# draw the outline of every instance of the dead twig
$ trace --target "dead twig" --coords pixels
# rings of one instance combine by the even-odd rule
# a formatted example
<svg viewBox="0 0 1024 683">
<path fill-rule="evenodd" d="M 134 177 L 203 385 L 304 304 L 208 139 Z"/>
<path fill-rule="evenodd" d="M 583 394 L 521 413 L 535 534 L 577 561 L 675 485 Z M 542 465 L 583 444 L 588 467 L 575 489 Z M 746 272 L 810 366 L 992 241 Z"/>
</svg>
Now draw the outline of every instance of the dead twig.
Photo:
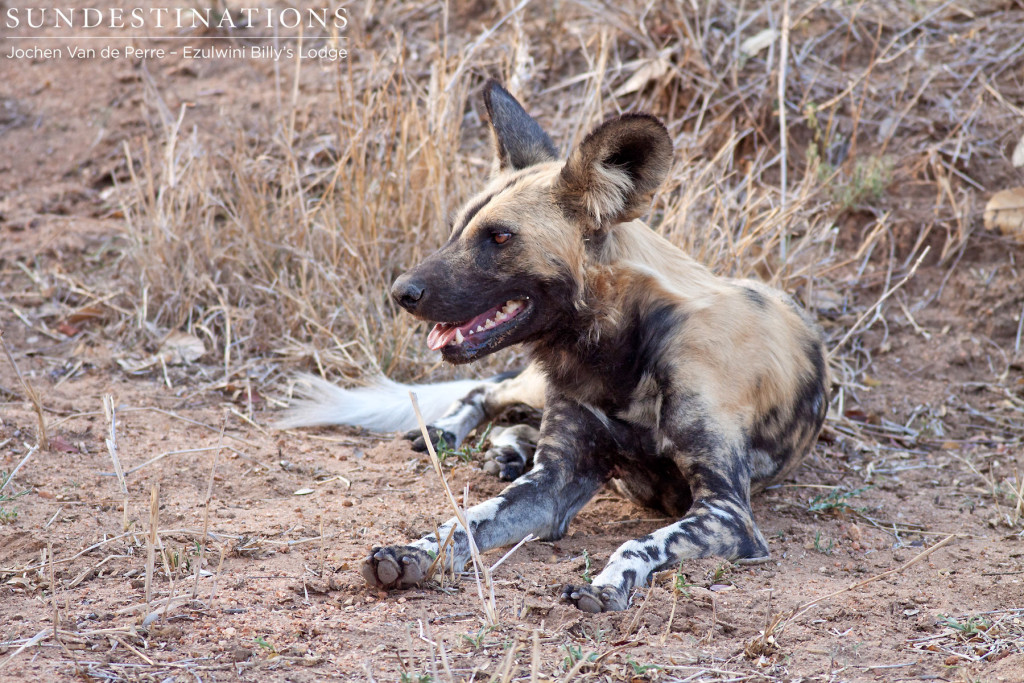
<svg viewBox="0 0 1024 683">
<path fill-rule="evenodd" d="M 487 624 L 492 626 L 498 623 L 497 609 L 494 595 L 493 584 L 488 566 L 483 562 L 471 530 L 463 511 L 455 499 L 448 485 L 439 459 L 431 441 L 426 424 L 423 420 L 415 394 L 410 391 L 410 399 L 424 438 L 435 471 L 438 475 L 447 498 L 454 511 L 456 519 L 466 533 L 469 548 L 473 563 L 479 597 L 483 606 Z M 485 597 L 485 586 L 487 594 Z"/>
<path fill-rule="evenodd" d="M 32 405 L 37 418 L 38 428 L 37 440 L 39 448 L 45 451 L 49 445 L 46 422 L 41 398 L 35 389 L 22 374 L 18 365 L 4 338 L 4 331 L 0 328 L 0 343 L 21 385 L 26 396 Z"/>
</svg>

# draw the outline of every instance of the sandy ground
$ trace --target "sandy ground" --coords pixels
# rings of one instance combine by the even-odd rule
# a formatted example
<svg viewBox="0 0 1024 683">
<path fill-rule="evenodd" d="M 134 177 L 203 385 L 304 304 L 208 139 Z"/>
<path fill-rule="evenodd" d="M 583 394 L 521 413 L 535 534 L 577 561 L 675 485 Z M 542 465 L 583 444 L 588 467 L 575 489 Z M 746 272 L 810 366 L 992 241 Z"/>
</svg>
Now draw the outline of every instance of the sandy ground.
<svg viewBox="0 0 1024 683">
<path fill-rule="evenodd" d="M 618 544 L 667 522 L 606 492 L 597 495 L 559 542 L 532 542 L 517 550 L 493 575 L 498 624 L 487 627 L 471 575 L 391 595 L 365 588 L 357 566 L 372 545 L 416 538 L 450 513 L 430 463 L 394 437 L 335 430 L 277 433 L 267 427 L 277 409 L 272 388 L 216 382 L 218 367 L 205 359 L 130 373 L 147 355 L 108 333 L 111 312 L 89 312 L 75 284 L 116 256 L 123 223 L 110 189 L 127 178 L 122 145 L 154 134 L 141 99 L 152 88 L 173 113 L 185 102 L 214 116 L 245 115 L 274 69 L 270 63 L 0 60 L 0 323 L 16 364 L 42 397 L 50 445 L 40 450 L 37 418 L 7 357 L 0 361 L 0 469 L 8 473 L 30 455 L 6 491 L 0 532 L 0 680 L 464 680 L 560 680 L 570 675 L 596 680 L 947 680 L 1020 681 L 1024 679 L 1024 559 L 1018 499 L 1010 492 L 1021 470 L 1021 355 L 1014 345 L 1022 299 L 1016 246 L 980 233 L 954 270 L 924 267 L 904 293 L 911 302 L 942 294 L 913 316 L 895 317 L 873 375 L 847 408 L 872 440 L 829 426 L 806 464 L 786 483 L 756 498 L 754 512 L 773 550 L 770 563 L 747 568 L 707 559 L 662 575 L 623 613 L 587 616 L 558 601 L 559 586 L 595 574 Z M 502 489 L 475 461 L 446 463 L 447 481 L 472 504 Z M 102 405 L 108 394 L 114 407 L 113 442 L 125 473 L 123 492 L 110 454 L 111 422 Z"/>
</svg>

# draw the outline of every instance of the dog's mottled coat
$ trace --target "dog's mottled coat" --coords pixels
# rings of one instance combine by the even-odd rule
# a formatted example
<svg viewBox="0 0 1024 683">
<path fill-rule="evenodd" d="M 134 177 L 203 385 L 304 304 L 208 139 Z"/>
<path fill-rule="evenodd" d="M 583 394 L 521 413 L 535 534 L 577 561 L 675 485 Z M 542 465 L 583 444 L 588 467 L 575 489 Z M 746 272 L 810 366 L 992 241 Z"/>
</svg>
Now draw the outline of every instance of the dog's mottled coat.
<svg viewBox="0 0 1024 683">
<path fill-rule="evenodd" d="M 391 296 L 415 316 L 436 324 L 429 341 L 449 362 L 467 362 L 517 342 L 527 346 L 533 362 L 523 376 L 480 384 L 432 426 L 457 443 L 478 423 L 515 401 L 544 407 L 539 434 L 511 432 L 499 446 L 508 449 L 493 468 L 509 479 L 521 473 L 536 440 L 532 467 L 494 498 L 468 509 L 466 517 L 480 550 L 516 543 L 530 533 L 545 540 L 561 538 L 578 510 L 607 482 L 637 502 L 677 517 L 679 521 L 619 547 L 590 585 L 566 586 L 563 596 L 586 611 L 625 610 L 633 587 L 647 583 L 652 573 L 692 558 L 714 555 L 737 561 L 764 561 L 770 551 L 751 514 L 750 494 L 788 475 L 813 444 L 826 415 L 829 379 L 820 332 L 788 297 L 758 282 L 717 277 L 637 219 L 669 170 L 672 142 L 662 123 L 643 114 L 620 115 L 599 126 L 562 162 L 549 138 L 509 93 L 492 80 L 484 90 L 496 147 L 495 174 L 483 190 L 456 216 L 448 243 L 395 282 Z M 364 578 L 373 585 L 402 588 L 421 582 L 438 552 L 438 536 L 431 534 L 411 544 L 375 548 L 362 567 Z M 470 559 L 466 533 L 453 518 L 438 529 L 441 540 L 453 536 L 446 560 L 459 569 Z"/>
</svg>

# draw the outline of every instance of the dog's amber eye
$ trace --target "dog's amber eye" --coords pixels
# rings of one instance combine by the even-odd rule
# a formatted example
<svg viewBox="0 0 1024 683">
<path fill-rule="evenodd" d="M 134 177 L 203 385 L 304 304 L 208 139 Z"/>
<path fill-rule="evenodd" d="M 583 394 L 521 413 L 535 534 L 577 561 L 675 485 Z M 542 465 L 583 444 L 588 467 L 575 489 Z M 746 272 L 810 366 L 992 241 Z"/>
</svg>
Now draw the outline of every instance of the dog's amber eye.
<svg viewBox="0 0 1024 683">
<path fill-rule="evenodd" d="M 512 236 L 512 234 L 507 232 L 499 233 L 493 235 L 493 239 L 495 243 L 499 244 L 503 244 L 507 242 Z"/>
</svg>

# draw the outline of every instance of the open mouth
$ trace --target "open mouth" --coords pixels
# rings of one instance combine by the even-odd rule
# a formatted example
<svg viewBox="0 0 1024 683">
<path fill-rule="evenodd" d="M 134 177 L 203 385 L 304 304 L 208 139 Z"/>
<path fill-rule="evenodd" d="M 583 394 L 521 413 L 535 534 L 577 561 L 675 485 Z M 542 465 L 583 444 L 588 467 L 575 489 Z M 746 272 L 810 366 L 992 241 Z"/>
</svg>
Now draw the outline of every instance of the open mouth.
<svg viewBox="0 0 1024 683">
<path fill-rule="evenodd" d="M 518 317 L 528 309 L 528 300 L 509 300 L 463 323 L 437 323 L 430 332 L 427 340 L 429 348 L 433 350 L 441 350 L 448 346 L 459 347 L 466 345 L 480 346 L 490 339 L 501 336 L 515 326 Z"/>
</svg>

